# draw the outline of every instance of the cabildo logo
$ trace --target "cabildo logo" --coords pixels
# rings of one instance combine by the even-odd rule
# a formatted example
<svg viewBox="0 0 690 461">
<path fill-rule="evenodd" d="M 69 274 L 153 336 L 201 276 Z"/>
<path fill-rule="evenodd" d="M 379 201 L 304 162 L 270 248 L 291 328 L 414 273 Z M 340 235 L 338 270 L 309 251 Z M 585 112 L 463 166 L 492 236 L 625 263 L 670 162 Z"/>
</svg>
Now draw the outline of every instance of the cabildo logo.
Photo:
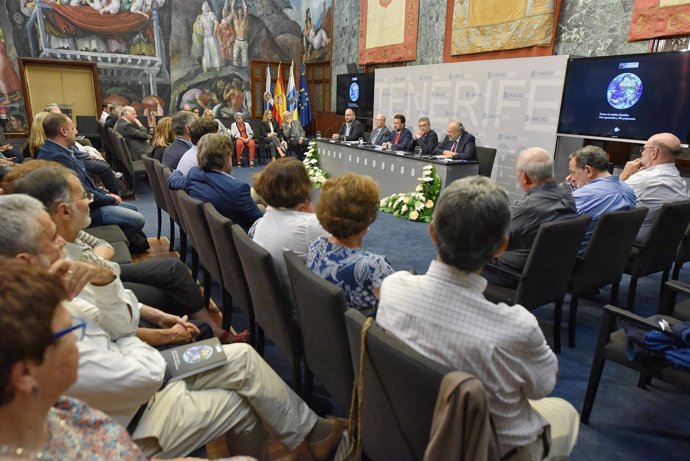
<svg viewBox="0 0 690 461">
<path fill-rule="evenodd" d="M 504 78 L 508 76 L 508 73 L 506 72 L 488 72 L 487 76 L 488 76 L 489 79 L 496 78 Z"/>
<path fill-rule="evenodd" d="M 537 71 L 533 70 L 531 73 L 531 77 L 542 77 L 555 76 L 555 71 L 552 70 L 548 71 Z"/>
<path fill-rule="evenodd" d="M 477 97 L 482 97 L 484 94 L 481 92 L 470 91 L 466 91 L 465 96 L 466 98 Z"/>
<path fill-rule="evenodd" d="M 501 140 L 507 140 L 514 141 L 518 141 L 518 136 L 516 135 L 508 135 L 499 133 L 498 135 L 498 139 Z"/>
<path fill-rule="evenodd" d="M 548 122 L 548 118 L 544 116 L 532 116 L 526 115 L 525 117 L 525 121 L 528 122 L 533 122 L 546 123 Z"/>
<path fill-rule="evenodd" d="M 521 92 L 510 92 L 506 91 L 503 93 L 503 97 L 504 99 L 511 98 L 523 98 L 527 95 L 525 93 Z"/>
<path fill-rule="evenodd" d="M 484 119 L 493 120 L 502 118 L 502 114 L 484 113 L 482 115 L 483 120 Z"/>
</svg>

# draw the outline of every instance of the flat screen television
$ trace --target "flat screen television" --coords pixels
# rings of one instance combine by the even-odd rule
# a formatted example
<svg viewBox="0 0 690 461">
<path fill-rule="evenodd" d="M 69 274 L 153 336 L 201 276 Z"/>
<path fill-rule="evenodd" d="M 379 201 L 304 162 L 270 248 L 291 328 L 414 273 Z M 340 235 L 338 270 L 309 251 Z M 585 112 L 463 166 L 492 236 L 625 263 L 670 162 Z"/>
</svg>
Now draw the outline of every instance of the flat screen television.
<svg viewBox="0 0 690 461">
<path fill-rule="evenodd" d="M 558 134 L 564 134 L 636 140 L 645 140 L 655 133 L 670 132 L 679 137 L 683 143 L 687 143 L 690 136 L 690 52 L 657 53 L 569 59 L 566 74 L 558 127 Z"/>
<path fill-rule="evenodd" d="M 354 110 L 358 118 L 373 118 L 374 86 L 374 73 L 358 73 L 356 74 L 345 74 L 337 75 L 337 89 L 336 93 L 337 99 L 337 113 L 342 114 L 346 109 L 350 108 Z"/>
</svg>

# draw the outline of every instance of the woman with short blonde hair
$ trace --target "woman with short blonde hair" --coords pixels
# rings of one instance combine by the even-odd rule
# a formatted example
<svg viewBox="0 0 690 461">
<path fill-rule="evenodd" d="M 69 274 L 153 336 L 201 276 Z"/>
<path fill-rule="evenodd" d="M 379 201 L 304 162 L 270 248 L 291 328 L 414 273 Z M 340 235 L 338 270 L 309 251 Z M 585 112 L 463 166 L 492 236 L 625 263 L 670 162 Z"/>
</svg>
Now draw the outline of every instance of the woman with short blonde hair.
<svg viewBox="0 0 690 461">
<path fill-rule="evenodd" d="M 46 140 L 46 136 L 43 127 L 43 121 L 50 112 L 41 111 L 34 115 L 29 137 L 28 146 L 31 158 L 35 158 L 40 148 L 42 147 Z"/>
</svg>

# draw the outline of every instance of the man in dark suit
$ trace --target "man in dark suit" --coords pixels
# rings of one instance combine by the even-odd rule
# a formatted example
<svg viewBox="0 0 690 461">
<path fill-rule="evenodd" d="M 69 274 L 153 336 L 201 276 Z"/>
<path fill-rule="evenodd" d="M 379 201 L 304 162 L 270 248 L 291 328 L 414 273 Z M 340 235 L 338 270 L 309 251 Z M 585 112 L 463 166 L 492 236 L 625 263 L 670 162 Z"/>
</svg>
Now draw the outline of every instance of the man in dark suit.
<svg viewBox="0 0 690 461">
<path fill-rule="evenodd" d="M 344 115 L 345 119 L 345 122 L 337 134 L 333 134 L 333 139 L 337 139 L 355 141 L 364 136 L 364 131 L 361 123 L 356 118 L 354 110 L 347 108 Z"/>
<path fill-rule="evenodd" d="M 152 152 L 153 148 L 148 142 L 149 140 L 148 129 L 144 127 L 137 117 L 136 110 L 130 106 L 124 106 L 121 110 L 120 117 L 115 125 L 115 131 L 119 133 L 125 140 L 127 146 L 132 160 L 141 160 L 142 155 L 148 155 Z"/>
<path fill-rule="evenodd" d="M 463 160 L 477 160 L 475 140 L 474 136 L 465 131 L 461 122 L 457 120 L 452 120 L 448 125 L 448 134 L 444 140 L 433 150 L 433 155 L 441 155 L 448 158 Z"/>
<path fill-rule="evenodd" d="M 414 148 L 418 146 L 421 147 L 421 155 L 431 155 L 438 142 L 438 137 L 435 131 L 431 130 L 430 125 L 430 121 L 428 117 L 421 117 L 418 122 L 418 130 L 415 134 L 412 146 Z"/>
<path fill-rule="evenodd" d="M 372 131 L 370 138 L 370 142 L 371 144 L 379 146 L 386 142 L 390 142 L 390 130 L 386 126 L 386 118 L 384 114 L 380 113 L 376 115 L 374 122 L 374 128 Z"/>
<path fill-rule="evenodd" d="M 410 151 L 412 148 L 413 140 L 412 133 L 405 126 L 406 119 L 404 115 L 400 114 L 395 114 L 393 120 L 393 125 L 394 131 L 392 132 L 390 141 L 386 144 L 387 148 L 394 150 Z"/>
<path fill-rule="evenodd" d="M 121 106 L 115 105 L 110 105 L 108 111 L 109 109 L 109 114 L 106 118 L 104 122 L 104 126 L 109 128 L 114 129 L 116 123 L 118 119 L 118 112 L 121 108 Z M 47 112 L 49 110 L 46 108 Z"/>
<path fill-rule="evenodd" d="M 181 158 L 193 145 L 191 141 L 190 132 L 190 125 L 197 119 L 196 115 L 189 111 L 181 110 L 172 116 L 172 127 L 176 137 L 175 141 L 165 149 L 162 160 L 162 164 L 172 170 L 176 169 Z"/>
</svg>

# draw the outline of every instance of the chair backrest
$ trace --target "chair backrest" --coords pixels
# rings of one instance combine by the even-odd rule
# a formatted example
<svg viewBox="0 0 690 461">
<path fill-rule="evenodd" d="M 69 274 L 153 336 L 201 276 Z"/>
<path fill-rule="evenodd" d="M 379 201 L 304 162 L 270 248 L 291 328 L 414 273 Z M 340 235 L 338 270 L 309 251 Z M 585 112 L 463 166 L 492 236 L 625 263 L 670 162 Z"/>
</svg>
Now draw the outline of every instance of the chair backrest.
<svg viewBox="0 0 690 461">
<path fill-rule="evenodd" d="M 676 257 L 678 247 L 690 222 L 690 200 L 667 203 L 661 207 L 645 241 L 640 248 L 631 267 L 625 269 L 634 277 L 639 277 L 661 271 L 669 270 Z"/>
<path fill-rule="evenodd" d="M 254 134 L 254 138 L 263 143 L 265 135 L 265 131 L 263 127 L 263 124 L 261 120 L 248 120 L 248 122 L 252 129 Z"/>
<path fill-rule="evenodd" d="M 187 195 L 187 192 L 181 189 L 177 190 L 171 190 L 171 195 L 177 214 L 179 221 L 178 223 L 183 232 L 188 235 L 191 239 L 192 246 L 194 250 L 198 252 L 194 236 L 190 235 L 191 229 L 189 222 L 189 216 L 186 211 L 187 211 L 182 205 L 181 200 L 181 196 Z"/>
<path fill-rule="evenodd" d="M 114 161 L 116 158 L 116 154 L 114 148 L 112 144 L 112 140 L 107 131 L 107 127 L 98 120 L 96 128 L 98 133 L 101 137 L 102 144 L 106 154 L 106 159 L 112 166 Z"/>
<path fill-rule="evenodd" d="M 110 128 L 105 128 L 110 138 L 111 144 L 115 152 L 116 157 L 118 161 L 127 172 L 133 177 L 135 173 L 131 157 L 129 153 L 129 150 L 124 139 L 121 135 Z"/>
<path fill-rule="evenodd" d="M 233 302 L 242 308 L 248 313 L 253 312 L 253 308 L 247 282 L 242 268 L 242 264 L 236 249 L 232 232 L 232 221 L 218 212 L 212 203 L 204 203 L 204 209 L 205 213 L 215 249 L 220 265 L 221 276 L 225 287 L 232 296 Z"/>
<path fill-rule="evenodd" d="M 421 355 L 383 330 L 374 323 L 368 333 L 364 367 L 363 424 L 363 449 L 370 460 L 422 460 L 428 442 L 436 399 L 442 379 L 451 369 Z M 358 311 L 350 309 L 344 314 L 354 369 L 359 370 L 360 336 L 366 317 Z"/>
<path fill-rule="evenodd" d="M 171 174 L 171 170 L 160 163 L 154 165 L 160 185 L 161 190 L 163 194 L 167 208 L 166 211 L 173 220 L 175 222 L 179 225 L 179 218 L 176 206 L 172 196 L 172 190 L 168 186 L 168 180 Z"/>
<path fill-rule="evenodd" d="M 142 159 L 151 188 L 153 192 L 155 202 L 157 207 L 167 211 L 167 204 L 165 203 L 165 199 L 155 167 L 156 162 L 160 164 L 158 160 L 154 159 L 147 155 L 142 155 Z"/>
<path fill-rule="evenodd" d="M 93 134 L 94 133 L 99 133 L 97 125 L 98 121 L 95 116 L 90 116 L 76 115 L 76 121 L 77 127 L 80 133 L 84 134 L 85 133 Z"/>
<path fill-rule="evenodd" d="M 284 256 L 288 274 L 299 315 L 306 361 L 309 368 L 342 408 L 349 408 L 354 374 L 351 365 L 352 361 L 349 349 L 344 317 L 347 306 L 344 291 L 339 287 L 314 274 L 300 257 L 292 251 L 285 251 Z"/>
<path fill-rule="evenodd" d="M 497 150 L 496 148 L 491 148 L 480 146 L 476 146 L 477 159 L 479 163 L 479 170 L 478 174 L 483 176 L 490 177 L 492 172 L 494 162 Z"/>
<path fill-rule="evenodd" d="M 186 217 L 193 245 L 196 250 L 202 265 L 211 275 L 211 277 L 222 284 L 222 278 L 218 259 L 213 242 L 212 236 L 208 227 L 203 207 L 204 203 L 197 199 L 192 197 L 183 190 L 178 191 L 178 200 L 183 213 Z"/>
<path fill-rule="evenodd" d="M 580 246 L 591 219 L 589 215 L 544 223 L 540 227 L 522 273 L 523 279 L 519 282 L 514 302 L 522 305 L 528 309 L 533 309 L 542 305 L 560 300 L 565 295 Z"/>
<path fill-rule="evenodd" d="M 576 265 L 572 275 L 571 284 L 571 292 L 578 293 L 619 282 L 622 275 L 636 236 L 648 211 L 646 207 L 641 207 L 628 210 L 616 211 L 603 214 L 599 219 L 594 231 L 581 260 Z"/>
<path fill-rule="evenodd" d="M 678 279 L 679 274 L 680 270 L 685 262 L 690 261 L 690 226 L 688 226 L 680 243 L 678 247 L 674 264 L 673 276 L 672 279 Z"/>
<path fill-rule="evenodd" d="M 239 225 L 233 224 L 232 231 L 235 245 L 240 258 L 251 296 L 256 322 L 288 358 L 293 365 L 299 361 L 302 355 L 301 336 L 296 323 L 290 314 L 290 305 L 282 288 L 270 253 L 250 239 Z"/>
</svg>

